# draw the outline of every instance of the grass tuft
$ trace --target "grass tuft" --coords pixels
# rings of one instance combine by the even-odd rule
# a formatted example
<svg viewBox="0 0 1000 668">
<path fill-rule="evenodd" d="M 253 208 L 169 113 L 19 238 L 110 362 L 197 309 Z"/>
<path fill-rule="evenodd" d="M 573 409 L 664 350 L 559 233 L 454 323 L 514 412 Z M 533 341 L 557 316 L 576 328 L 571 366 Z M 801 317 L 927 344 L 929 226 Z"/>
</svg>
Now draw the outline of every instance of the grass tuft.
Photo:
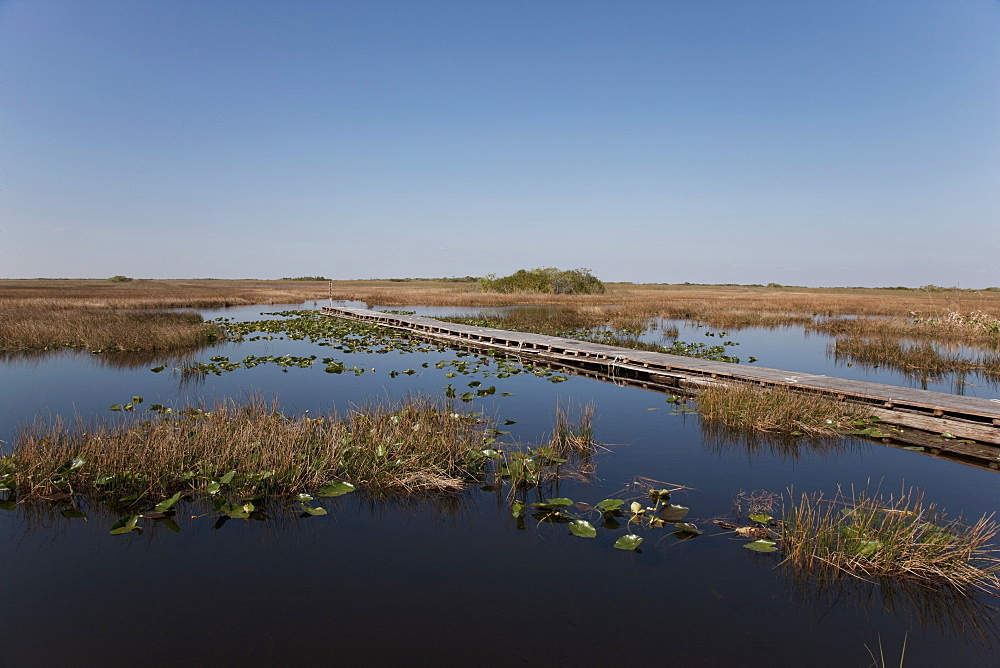
<svg viewBox="0 0 1000 668">
<path fill-rule="evenodd" d="M 549 447 L 561 457 L 565 457 L 571 454 L 579 456 L 587 456 L 593 453 L 596 446 L 593 434 L 593 423 L 596 405 L 592 402 L 577 408 L 575 420 L 571 408 L 557 404 L 554 415 L 555 426 L 550 438 Z"/>
<path fill-rule="evenodd" d="M 703 419 L 720 423 L 729 427 L 768 432 L 798 433 L 814 435 L 833 435 L 850 426 L 851 421 L 867 419 L 870 415 L 863 407 L 838 401 L 826 396 L 797 391 L 784 386 L 764 388 L 749 384 L 714 385 L 700 392 L 695 399 L 698 411 Z"/>
<path fill-rule="evenodd" d="M 977 592 L 1000 597 L 1000 550 L 990 542 L 1000 530 L 990 514 L 969 525 L 949 518 L 933 504 L 925 503 L 921 493 L 911 489 L 896 497 L 882 498 L 866 491 L 846 493 L 839 490 L 833 499 L 827 499 L 821 494 L 803 495 L 784 511 L 781 544 L 783 563 L 825 581 L 844 574 L 871 581 L 886 578 L 929 587 L 943 587 L 969 594 Z"/>
</svg>

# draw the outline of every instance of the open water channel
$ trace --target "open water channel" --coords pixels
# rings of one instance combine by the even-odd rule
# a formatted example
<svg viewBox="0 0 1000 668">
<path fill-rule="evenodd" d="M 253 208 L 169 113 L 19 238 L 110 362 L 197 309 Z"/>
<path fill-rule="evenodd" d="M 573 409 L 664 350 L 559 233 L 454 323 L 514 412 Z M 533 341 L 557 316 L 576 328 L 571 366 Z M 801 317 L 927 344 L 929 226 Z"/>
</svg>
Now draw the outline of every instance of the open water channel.
<svg viewBox="0 0 1000 668">
<path fill-rule="evenodd" d="M 927 592 L 850 580 L 824 590 L 792 578 L 777 554 L 743 550 L 744 541 L 712 524 L 711 519 L 731 517 L 738 494 L 758 490 L 787 494 L 880 486 L 886 493 L 917 486 L 950 514 L 974 518 L 1000 510 L 1000 474 L 850 437 L 833 442 L 773 440 L 712 430 L 659 394 L 570 375 L 564 383 L 533 375 L 448 377 L 434 363 L 457 358 L 457 351 L 373 354 L 345 353 L 304 340 L 278 339 L 220 343 L 193 354 L 192 360 L 253 355 L 334 356 L 366 373 L 325 374 L 323 364 L 287 369 L 271 364 L 192 379 L 180 373 L 177 360 L 59 352 L 0 361 L 0 449 L 13 447 L 19 425 L 56 416 L 115 417 L 107 407 L 142 395 L 145 403 L 178 406 L 224 398 L 275 397 L 287 413 L 317 413 L 416 394 L 441 395 L 448 383 L 459 388 L 478 379 L 497 393 L 474 399 L 470 407 L 509 425 L 505 439 L 541 444 L 552 427 L 555 407 L 595 403 L 597 440 L 608 447 L 595 455 L 593 476 L 529 495 L 529 501 L 562 496 L 587 502 L 638 496 L 637 476 L 686 487 L 671 500 L 691 508 L 687 518 L 706 533 L 681 541 L 668 530 L 650 531 L 638 552 L 612 549 L 625 530 L 601 530 L 593 540 L 572 536 L 565 525 L 514 520 L 505 490 L 471 489 L 452 498 L 373 499 L 360 492 L 322 501 L 327 516 L 304 517 L 277 502 L 266 521 L 233 520 L 218 524 L 209 507 L 185 506 L 175 518 L 179 533 L 150 521 L 142 534 L 109 535 L 117 516 L 83 505 L 87 518 L 25 503 L 0 512 L 0 590 L 7 614 L 0 629 L 2 665 L 299 665 L 318 662 L 468 665 L 632 665 L 652 662 L 684 665 L 868 666 L 882 645 L 888 665 L 897 663 L 905 639 L 907 665 L 997 665 L 997 615 L 985 599 L 964 603 Z M 828 338 L 791 329 L 730 332 L 733 355 L 758 358 L 756 365 L 920 387 L 922 381 L 885 371 L 850 367 L 827 356 Z M 264 312 L 317 306 L 309 304 L 204 310 L 205 318 L 262 319 Z M 967 378 L 962 392 L 996 398 L 998 388 L 981 379 Z M 682 325 L 679 339 L 717 344 L 704 328 Z M 956 391 L 955 379 L 939 379 L 926 389 Z M 414 307 L 423 316 L 470 312 Z"/>
</svg>

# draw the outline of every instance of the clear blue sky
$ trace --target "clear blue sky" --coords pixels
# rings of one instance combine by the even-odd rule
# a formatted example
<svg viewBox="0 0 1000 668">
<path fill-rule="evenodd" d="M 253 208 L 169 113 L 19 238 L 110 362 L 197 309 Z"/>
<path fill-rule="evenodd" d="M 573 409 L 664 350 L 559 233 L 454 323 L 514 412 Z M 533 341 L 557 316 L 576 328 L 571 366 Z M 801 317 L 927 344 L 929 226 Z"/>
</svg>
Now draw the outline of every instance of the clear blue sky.
<svg viewBox="0 0 1000 668">
<path fill-rule="evenodd" d="M 994 0 L 764 1 L 407 0 L 307 1 L 0 0 L 0 277 L 276 277 L 320 274 L 336 278 L 484 275 L 540 266 L 587 267 L 604 280 L 823 285 L 1000 285 L 1000 3 Z"/>
</svg>

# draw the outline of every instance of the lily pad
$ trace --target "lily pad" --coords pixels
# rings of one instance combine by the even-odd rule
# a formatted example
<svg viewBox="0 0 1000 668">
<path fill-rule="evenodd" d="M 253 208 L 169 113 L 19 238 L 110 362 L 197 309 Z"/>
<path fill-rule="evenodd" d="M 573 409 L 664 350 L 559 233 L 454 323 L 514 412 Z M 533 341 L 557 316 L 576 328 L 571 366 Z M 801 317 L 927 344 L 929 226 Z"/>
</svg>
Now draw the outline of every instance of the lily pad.
<svg viewBox="0 0 1000 668">
<path fill-rule="evenodd" d="M 613 547 L 616 549 L 625 550 L 635 550 L 640 546 L 643 541 L 643 537 L 633 534 L 626 534 L 628 535 L 621 536 L 615 543 Z"/>
<path fill-rule="evenodd" d="M 134 530 L 138 530 L 141 534 L 141 527 L 138 526 L 140 515 L 131 515 L 120 518 L 111 528 L 109 532 L 113 535 L 118 535 L 128 533 Z"/>
<path fill-rule="evenodd" d="M 350 483 L 342 481 L 337 481 L 323 486 L 317 491 L 317 496 L 322 497 L 335 497 L 355 491 L 355 486 Z"/>
<path fill-rule="evenodd" d="M 162 513 L 172 508 L 180 499 L 182 495 L 182 492 L 177 492 L 171 497 L 161 502 L 154 507 L 154 511 Z"/>
<path fill-rule="evenodd" d="M 676 522 L 674 525 L 677 530 L 673 534 L 680 538 L 688 538 L 703 534 L 705 532 L 698 528 L 695 524 L 688 522 Z"/>
<path fill-rule="evenodd" d="M 511 506 L 511 511 L 514 518 L 522 518 L 525 513 L 525 503 L 521 501 L 514 501 Z"/>
<path fill-rule="evenodd" d="M 326 515 L 328 511 L 322 507 L 311 507 L 304 503 L 300 503 L 299 505 L 302 511 L 307 514 L 311 516 L 319 516 Z"/>
<path fill-rule="evenodd" d="M 743 547 L 750 550 L 758 552 L 774 552 L 778 550 L 775 542 L 767 539 L 762 539 L 743 544 Z"/>
<path fill-rule="evenodd" d="M 595 508 L 603 512 L 613 512 L 620 509 L 624 502 L 622 499 L 605 499 L 595 505 Z"/>
<path fill-rule="evenodd" d="M 675 504 L 668 504 L 657 511 L 658 516 L 663 520 L 667 522 L 675 522 L 680 520 L 688 514 L 690 508 Z"/>
<path fill-rule="evenodd" d="M 589 522 L 585 520 L 576 520 L 569 523 L 570 532 L 575 536 L 587 538 L 594 538 L 597 534 L 596 528 Z"/>
</svg>

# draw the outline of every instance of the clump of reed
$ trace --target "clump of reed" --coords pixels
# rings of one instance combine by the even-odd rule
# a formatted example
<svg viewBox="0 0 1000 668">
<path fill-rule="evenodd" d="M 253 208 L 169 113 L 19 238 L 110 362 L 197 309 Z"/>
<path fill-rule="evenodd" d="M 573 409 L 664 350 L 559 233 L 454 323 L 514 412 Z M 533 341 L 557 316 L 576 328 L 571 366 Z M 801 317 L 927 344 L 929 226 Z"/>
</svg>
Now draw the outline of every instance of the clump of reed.
<svg viewBox="0 0 1000 668">
<path fill-rule="evenodd" d="M 140 351 L 163 351 L 190 348 L 208 344 L 222 337 L 222 331 L 214 324 L 205 323 L 200 315 L 193 312 L 112 310 L 70 304 L 18 302 L 0 301 L 0 351 L 45 350 L 59 348 L 83 348 L 97 352 Z"/>
<path fill-rule="evenodd" d="M 592 454 L 596 446 L 593 431 L 593 425 L 596 408 L 594 402 L 584 405 L 580 405 L 575 412 L 570 407 L 557 403 L 554 415 L 555 425 L 549 440 L 549 447 L 562 458 L 570 455 L 585 456 Z"/>
<path fill-rule="evenodd" d="M 901 338 L 990 347 L 995 348 L 1000 342 L 1000 319 L 981 311 L 966 313 L 951 311 L 939 316 L 932 316 L 911 312 L 910 317 L 854 318 L 834 318 L 807 324 L 807 329 L 839 336 L 891 338 Z"/>
<path fill-rule="evenodd" d="M 958 519 L 950 519 L 932 503 L 925 503 L 922 493 L 912 489 L 884 499 L 878 493 L 838 491 L 830 500 L 821 494 L 803 495 L 784 509 L 780 543 L 784 564 L 821 581 L 831 581 L 844 574 L 870 581 L 882 579 L 908 582 L 930 588 L 941 587 L 968 594 L 979 592 L 994 596 L 1000 595 L 1000 550 L 991 542 L 1000 530 L 990 514 L 969 525 Z"/>
<path fill-rule="evenodd" d="M 695 404 L 699 413 L 704 420 L 717 422 L 728 427 L 765 432 L 781 432 L 790 434 L 833 435 L 850 426 L 853 421 L 869 419 L 872 415 L 861 406 L 838 401 L 825 395 L 797 391 L 785 386 L 762 387 L 741 383 L 729 385 L 715 385 L 702 390 L 695 398 Z"/>
<path fill-rule="evenodd" d="M 980 310 L 975 310 L 968 313 L 956 311 L 951 311 L 939 317 L 925 316 L 917 312 L 910 312 L 915 324 L 925 324 L 931 327 L 952 331 L 971 332 L 981 333 L 993 337 L 1000 337 L 1000 318 Z"/>
<path fill-rule="evenodd" d="M 839 337 L 832 346 L 832 351 L 836 359 L 845 359 L 855 363 L 873 367 L 882 366 L 896 370 L 908 375 L 927 374 L 937 377 L 944 373 L 956 372 L 960 373 L 977 372 L 988 377 L 1000 377 L 1000 354 L 989 354 L 972 357 L 965 357 L 958 354 L 943 353 L 929 343 L 916 343 L 910 344 L 889 338 Z"/>
<path fill-rule="evenodd" d="M 344 480 L 376 492 L 454 491 L 463 488 L 469 480 L 468 464 L 493 432 L 493 428 L 471 415 L 457 413 L 444 404 L 419 396 L 400 404 L 378 404 L 354 408 L 344 414 L 285 416 L 276 405 L 256 398 L 242 404 L 223 400 L 208 409 L 192 407 L 174 412 L 159 406 L 154 413 L 91 426 L 54 421 L 27 426 L 17 437 L 12 454 L 0 460 L 0 481 L 22 499 L 70 492 L 121 497 L 138 494 L 163 495 L 184 490 L 205 490 L 222 481 L 234 495 L 287 494 L 312 491 L 332 480 Z"/>
</svg>

